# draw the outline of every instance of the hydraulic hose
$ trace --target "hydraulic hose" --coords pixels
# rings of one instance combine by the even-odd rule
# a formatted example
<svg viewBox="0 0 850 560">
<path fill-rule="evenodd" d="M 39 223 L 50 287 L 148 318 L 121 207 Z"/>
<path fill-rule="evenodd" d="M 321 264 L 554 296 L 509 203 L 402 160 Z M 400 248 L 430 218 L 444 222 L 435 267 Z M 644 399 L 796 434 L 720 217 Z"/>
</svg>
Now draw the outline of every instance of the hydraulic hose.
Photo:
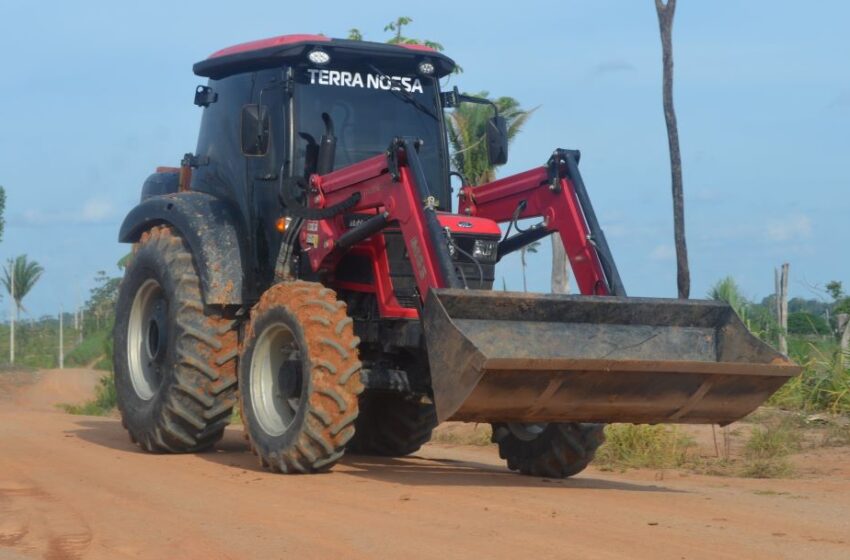
<svg viewBox="0 0 850 560">
<path fill-rule="evenodd" d="M 307 187 L 307 181 L 300 177 L 293 177 L 285 178 L 281 177 L 279 196 L 281 202 L 286 209 L 287 213 L 294 217 L 313 220 L 326 219 L 335 216 L 352 208 L 358 203 L 361 197 L 360 193 L 356 192 L 341 202 L 325 208 L 310 208 L 303 205 L 295 193 L 295 188 L 305 191 Z"/>
</svg>

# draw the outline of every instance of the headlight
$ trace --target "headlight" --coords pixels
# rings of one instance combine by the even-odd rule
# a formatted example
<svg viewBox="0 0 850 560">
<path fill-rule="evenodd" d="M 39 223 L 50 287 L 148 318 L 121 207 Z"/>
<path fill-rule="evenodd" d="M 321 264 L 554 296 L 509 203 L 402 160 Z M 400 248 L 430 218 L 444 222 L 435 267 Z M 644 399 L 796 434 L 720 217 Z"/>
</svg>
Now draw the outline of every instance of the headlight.
<svg viewBox="0 0 850 560">
<path fill-rule="evenodd" d="M 495 262 L 497 258 L 498 245 L 498 241 L 494 240 L 477 239 L 474 243 L 472 255 L 477 260 L 487 262 Z"/>
</svg>

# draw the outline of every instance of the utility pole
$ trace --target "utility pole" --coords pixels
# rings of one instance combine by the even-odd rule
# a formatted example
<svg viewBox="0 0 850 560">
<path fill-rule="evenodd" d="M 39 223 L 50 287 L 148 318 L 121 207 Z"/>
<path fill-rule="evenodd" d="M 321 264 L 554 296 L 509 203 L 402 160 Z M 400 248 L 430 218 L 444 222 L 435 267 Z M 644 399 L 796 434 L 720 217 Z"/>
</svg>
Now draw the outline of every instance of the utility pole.
<svg viewBox="0 0 850 560">
<path fill-rule="evenodd" d="M 776 313 L 777 319 L 779 326 L 779 351 L 784 354 L 788 354 L 787 337 L 788 301 L 788 285 L 789 263 L 784 263 L 780 269 L 775 269 Z"/>
<path fill-rule="evenodd" d="M 11 307 L 10 320 L 11 325 L 10 334 L 10 363 L 14 365 L 15 359 L 15 323 L 17 311 L 17 303 L 15 297 L 15 265 L 14 260 L 11 260 L 9 265 L 11 270 L 10 277 L 11 275 L 10 303 Z"/>
<path fill-rule="evenodd" d="M 59 354 L 58 358 L 59 365 L 59 369 L 64 369 L 64 343 L 63 320 L 63 308 L 60 304 L 59 321 Z"/>
</svg>

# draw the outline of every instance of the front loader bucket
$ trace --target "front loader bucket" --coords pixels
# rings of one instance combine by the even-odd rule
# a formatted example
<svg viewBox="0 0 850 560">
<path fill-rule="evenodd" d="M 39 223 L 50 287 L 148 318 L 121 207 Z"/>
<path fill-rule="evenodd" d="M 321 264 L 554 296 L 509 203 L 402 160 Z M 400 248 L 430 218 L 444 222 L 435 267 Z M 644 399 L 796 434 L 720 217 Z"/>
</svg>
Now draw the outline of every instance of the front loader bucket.
<svg viewBox="0 0 850 560">
<path fill-rule="evenodd" d="M 448 289 L 437 289 L 429 292 L 422 316 L 428 352 L 434 399 L 439 419 L 484 422 L 549 422 L 730 423 L 750 413 L 801 369 L 750 333 L 728 304 L 710 301 L 534 294 Z"/>
</svg>

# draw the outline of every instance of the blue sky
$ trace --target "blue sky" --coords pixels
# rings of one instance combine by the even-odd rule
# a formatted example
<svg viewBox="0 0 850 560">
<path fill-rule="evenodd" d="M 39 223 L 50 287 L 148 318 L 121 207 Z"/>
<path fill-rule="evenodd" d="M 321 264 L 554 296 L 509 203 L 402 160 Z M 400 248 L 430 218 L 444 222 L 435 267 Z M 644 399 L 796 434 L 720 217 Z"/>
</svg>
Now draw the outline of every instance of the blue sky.
<svg viewBox="0 0 850 560">
<path fill-rule="evenodd" d="M 399 8 L 397 3 L 324 1 L 293 11 L 291 3 L 256 0 L 248 4 L 210 0 L 203 2 L 25 2 L 5 0 L 0 9 L 0 182 L 7 190 L 7 229 L 0 247 L 0 259 L 25 252 L 45 266 L 45 275 L 25 302 L 32 317 L 72 307 L 87 294 L 97 269 L 120 274 L 114 264 L 128 249 L 116 242 L 118 225 L 137 200 L 142 181 L 158 165 L 175 165 L 183 153 L 194 150 L 200 111 L 191 104 L 194 86 L 202 81 L 191 73 L 191 65 L 215 50 L 239 42 L 288 33 L 320 33 L 340 37 L 356 26 L 371 40 L 385 40 L 383 25 L 400 14 L 414 18 L 407 34 L 439 41 L 466 71 L 453 81 L 464 90 L 511 96 L 537 111 L 513 146 L 501 176 L 542 164 L 555 146 L 582 150 L 581 170 L 631 295 L 675 296 L 669 166 L 660 90 L 660 45 L 653 0 L 608 2 L 525 2 L 520 9 L 481 8 L 469 3 L 434 1 Z M 700 298 L 721 276 L 734 275 L 748 296 L 759 299 L 773 290 L 773 267 L 791 262 L 791 296 L 815 297 L 816 288 L 835 278 L 850 284 L 850 32 L 850 3 L 835 0 L 812 6 L 790 1 L 704 2 L 680 0 L 674 30 L 676 108 L 680 127 L 693 295 Z M 530 258 L 529 288 L 544 291 L 549 283 L 549 246 Z M 510 257 L 497 270 L 497 283 L 504 276 L 509 289 L 521 289 L 518 260 Z"/>
</svg>

